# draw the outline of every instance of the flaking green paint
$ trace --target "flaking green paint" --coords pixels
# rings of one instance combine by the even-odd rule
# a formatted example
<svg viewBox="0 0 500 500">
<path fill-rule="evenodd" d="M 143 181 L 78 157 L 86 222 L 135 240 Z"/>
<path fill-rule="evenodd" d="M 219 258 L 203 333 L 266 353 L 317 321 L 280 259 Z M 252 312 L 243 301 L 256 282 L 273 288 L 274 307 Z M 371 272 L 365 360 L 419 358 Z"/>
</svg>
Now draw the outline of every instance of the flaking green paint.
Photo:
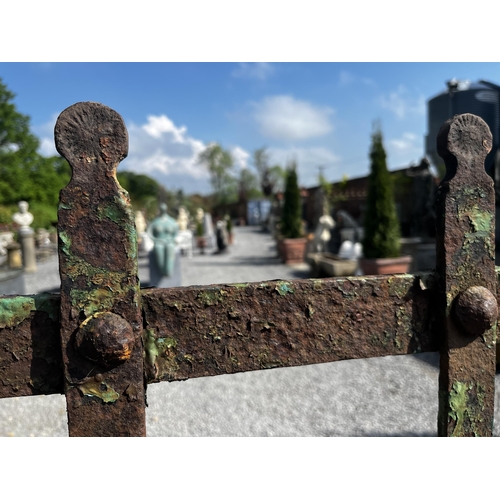
<svg viewBox="0 0 500 500">
<path fill-rule="evenodd" d="M 61 202 L 60 202 L 58 206 L 58 210 L 59 209 L 71 210 L 73 208 L 72 204 L 68 203 L 69 204 L 65 204 Z"/>
<path fill-rule="evenodd" d="M 97 215 L 99 219 L 107 218 L 113 222 L 121 226 L 127 223 L 124 217 L 125 214 L 123 208 L 119 205 L 122 205 L 122 199 L 115 197 L 114 203 L 106 204 L 103 207 L 102 205 L 97 208 Z"/>
<path fill-rule="evenodd" d="M 30 315 L 31 311 L 35 310 L 35 301 L 33 297 L 16 296 L 14 297 L 4 298 L 0 299 L 0 328 L 11 327 L 15 327 Z"/>
<path fill-rule="evenodd" d="M 453 383 L 449 398 L 449 411 L 448 416 L 452 418 L 456 423 L 452 436 L 463 436 L 465 432 L 464 427 L 466 417 L 470 425 L 470 429 L 475 436 L 480 435 L 479 424 L 483 422 L 482 413 L 484 409 L 485 397 L 486 392 L 479 382 L 476 382 L 475 390 L 473 392 L 473 384 L 468 384 L 457 381 Z M 471 403 L 472 400 L 476 399 L 476 403 Z"/>
<path fill-rule="evenodd" d="M 493 214 L 479 209 L 478 207 L 472 207 L 472 209 L 465 214 L 468 216 L 476 232 L 482 232 L 489 233 L 491 230 L 491 225 L 493 217 Z"/>
<path fill-rule="evenodd" d="M 281 281 L 283 282 L 278 282 L 278 283 L 275 289 L 281 296 L 285 296 L 289 293 L 294 293 L 294 291 L 292 287 L 290 282 L 289 282 Z"/>
<path fill-rule="evenodd" d="M 99 398 L 106 403 L 112 403 L 116 401 L 120 396 L 114 389 L 109 386 L 104 382 L 99 382 L 92 380 L 77 386 L 78 390 L 80 390 L 83 395 L 95 397 Z"/>
<path fill-rule="evenodd" d="M 155 330 L 146 328 L 143 332 L 144 354 L 146 366 L 149 368 L 149 372 L 156 376 L 157 373 L 166 374 L 173 376 L 179 369 L 179 365 L 176 360 L 175 348 L 177 347 L 177 340 L 170 337 L 155 338 Z M 189 361 L 186 357 L 191 355 L 186 355 L 182 358 Z"/>
<path fill-rule="evenodd" d="M 117 290 L 103 289 L 99 288 L 92 290 L 85 290 L 71 289 L 70 294 L 71 302 L 73 306 L 83 310 L 88 318 L 98 312 L 107 311 L 111 309 L 117 297 L 122 294 L 117 294 Z"/>
<path fill-rule="evenodd" d="M 495 323 L 491 329 L 486 331 L 482 336 L 483 342 L 485 343 L 486 347 L 490 349 L 494 347 L 496 345 L 497 339 L 497 323 Z"/>
<path fill-rule="evenodd" d="M 200 292 L 197 296 L 197 298 L 205 307 L 214 305 L 223 301 L 228 292 L 224 290 L 212 290 Z"/>
<path fill-rule="evenodd" d="M 155 335 L 155 331 L 152 329 L 144 329 L 143 334 L 144 349 L 145 357 L 145 361 L 148 366 L 153 367 L 155 366 L 157 357 L 158 357 L 159 353 L 158 347 L 156 343 Z"/>
<path fill-rule="evenodd" d="M 491 234 L 493 217 L 492 213 L 482 210 L 475 206 L 468 208 L 463 208 L 459 205 L 458 212 L 459 218 L 468 217 L 472 226 L 473 230 L 472 232 L 466 232 L 464 235 L 464 241 L 462 248 L 467 251 L 469 246 L 474 243 L 483 243 L 490 256 L 494 257 L 494 250 L 491 241 Z"/>
<path fill-rule="evenodd" d="M 409 274 L 405 274 L 392 277 L 387 279 L 389 295 L 391 296 L 395 296 L 399 298 L 404 298 L 407 294 L 413 282 L 414 276 Z"/>
<path fill-rule="evenodd" d="M 58 236 L 62 243 L 61 248 L 64 253 L 69 256 L 71 256 L 71 250 L 70 252 L 71 243 L 71 239 L 69 235 L 64 231 L 58 231 Z"/>
<path fill-rule="evenodd" d="M 36 311 L 41 311 L 46 312 L 51 320 L 55 321 L 59 321 L 60 311 L 60 303 L 59 298 L 55 299 L 54 295 L 47 293 L 44 293 L 33 296 Z"/>
<path fill-rule="evenodd" d="M 71 303 L 73 307 L 84 310 L 87 316 L 97 312 L 111 309 L 116 300 L 128 294 L 131 289 L 135 291 L 136 285 L 129 277 L 132 273 L 136 273 L 137 263 L 133 264 L 134 269 L 116 272 L 111 272 L 104 268 L 93 266 L 77 256 L 69 255 L 66 264 L 66 275 L 74 282 L 79 276 L 85 276 L 87 281 L 87 288 L 83 289 L 71 288 L 70 293 Z M 137 300 L 134 305 L 138 306 Z"/>
<path fill-rule="evenodd" d="M 30 296 L 24 296 L 6 297 L 0 299 L 0 328 L 11 328 L 16 326 L 29 317 L 32 311 L 41 311 L 46 312 L 53 321 L 58 321 L 60 305 L 59 300 L 56 300 L 53 295 L 43 293 L 38 295 Z"/>
<path fill-rule="evenodd" d="M 461 436 L 463 431 L 463 426 L 465 414 L 467 407 L 467 385 L 461 382 L 456 381 L 453 384 L 449 397 L 449 403 L 450 407 L 449 416 L 455 420 L 456 424 L 451 437 Z"/>
<path fill-rule="evenodd" d="M 249 286 L 249 283 L 233 283 L 235 284 L 231 284 L 227 285 L 236 288 L 245 288 Z M 262 284 L 261 285 L 262 287 Z"/>
<path fill-rule="evenodd" d="M 313 289 L 316 290 L 322 290 L 323 288 L 323 284 L 321 280 L 313 279 Z"/>
<path fill-rule="evenodd" d="M 173 338 L 169 337 L 164 337 L 166 338 L 159 338 L 156 340 L 156 344 L 158 348 L 163 350 L 167 349 L 176 348 L 177 346 L 177 340 Z"/>
</svg>

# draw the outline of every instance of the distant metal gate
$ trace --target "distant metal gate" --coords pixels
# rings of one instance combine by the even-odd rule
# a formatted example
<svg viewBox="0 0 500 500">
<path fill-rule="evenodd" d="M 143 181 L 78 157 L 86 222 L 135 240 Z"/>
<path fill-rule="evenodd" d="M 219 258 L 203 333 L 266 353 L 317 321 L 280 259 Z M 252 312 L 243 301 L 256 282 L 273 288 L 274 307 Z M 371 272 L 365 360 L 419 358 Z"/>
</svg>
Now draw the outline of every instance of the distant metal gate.
<svg viewBox="0 0 500 500">
<path fill-rule="evenodd" d="M 0 297 L 0 398 L 44 394 L 66 394 L 69 436 L 145 436 L 145 398 L 147 384 L 278 367 L 295 366 L 349 359 L 440 351 L 438 435 L 443 436 L 491 436 L 493 427 L 498 272 L 495 268 L 494 203 L 493 182 L 484 169 L 484 160 L 492 145 L 491 133 L 482 119 L 470 114 L 457 116 L 443 125 L 438 137 L 438 149 L 448 168 L 439 190 L 436 271 L 426 274 L 294 280 L 143 290 L 139 289 L 136 232 L 127 194 L 116 181 L 116 168 L 128 152 L 128 135 L 120 114 L 98 103 L 77 103 L 61 113 L 55 128 L 56 147 L 74 169 L 72 179 L 60 196 L 58 232 L 61 294 Z"/>
</svg>

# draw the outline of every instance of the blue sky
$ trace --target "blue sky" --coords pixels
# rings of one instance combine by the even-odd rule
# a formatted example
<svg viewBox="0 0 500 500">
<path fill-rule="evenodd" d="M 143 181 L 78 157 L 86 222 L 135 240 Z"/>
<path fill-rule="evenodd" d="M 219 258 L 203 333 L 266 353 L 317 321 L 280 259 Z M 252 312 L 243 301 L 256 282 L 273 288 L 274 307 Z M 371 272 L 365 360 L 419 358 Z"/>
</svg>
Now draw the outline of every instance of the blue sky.
<svg viewBox="0 0 500 500">
<path fill-rule="evenodd" d="M 344 173 L 350 178 L 366 175 L 369 167 L 368 152 L 373 121 L 380 120 L 390 169 L 400 168 L 419 161 L 424 156 L 424 137 L 427 132 L 426 101 L 444 90 L 446 81 L 452 78 L 472 80 L 485 79 L 500 84 L 500 63 L 249 63 L 87 63 L 0 63 L 0 78 L 16 94 L 15 103 L 19 111 L 31 117 L 32 130 L 41 140 L 41 154 L 56 154 L 53 144 L 53 128 L 58 114 L 73 103 L 81 101 L 97 101 L 112 107 L 123 116 L 129 132 L 129 156 L 119 168 L 149 175 L 170 189 L 182 189 L 186 192 L 210 193 L 208 172 L 195 159 L 209 142 L 217 141 L 234 154 L 236 169 L 253 168 L 252 151 L 267 145 L 272 163 L 284 165 L 294 157 L 298 162 L 300 183 L 305 186 L 317 185 L 319 166 L 324 167 L 324 175 L 331 181 L 339 180 Z"/>
</svg>

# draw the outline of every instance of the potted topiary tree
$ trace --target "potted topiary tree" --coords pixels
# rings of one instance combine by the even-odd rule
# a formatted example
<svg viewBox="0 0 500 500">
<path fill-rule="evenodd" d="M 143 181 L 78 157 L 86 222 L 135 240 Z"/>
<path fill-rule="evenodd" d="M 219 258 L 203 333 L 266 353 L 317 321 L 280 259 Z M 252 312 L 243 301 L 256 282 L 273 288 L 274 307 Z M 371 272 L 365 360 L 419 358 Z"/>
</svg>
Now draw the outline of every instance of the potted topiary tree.
<svg viewBox="0 0 500 500">
<path fill-rule="evenodd" d="M 229 244 L 233 244 L 233 225 L 231 217 L 227 214 L 224 217 L 225 222 L 226 220 L 226 229 L 228 234 Z"/>
<path fill-rule="evenodd" d="M 201 254 L 204 254 L 204 250 L 207 244 L 205 235 L 204 234 L 204 230 L 203 223 L 199 219 L 196 223 L 196 242 Z"/>
<path fill-rule="evenodd" d="M 282 257 L 285 263 L 290 264 L 303 262 L 305 257 L 305 250 L 307 241 L 303 234 L 302 226 L 301 207 L 301 201 L 296 169 L 296 163 L 292 162 L 287 168 L 285 189 L 284 194 L 284 201 L 281 224 L 281 245 Z"/>
<path fill-rule="evenodd" d="M 372 137 L 372 143 L 370 155 L 371 161 L 371 167 L 368 179 L 368 191 L 366 211 L 364 226 L 363 257 L 360 261 L 360 266 L 364 274 L 370 275 L 404 273 L 408 272 L 412 260 L 411 256 L 400 256 L 400 230 L 396 210 L 392 180 L 388 171 L 386 161 L 386 155 L 383 145 L 383 139 L 380 127 L 376 127 Z"/>
</svg>

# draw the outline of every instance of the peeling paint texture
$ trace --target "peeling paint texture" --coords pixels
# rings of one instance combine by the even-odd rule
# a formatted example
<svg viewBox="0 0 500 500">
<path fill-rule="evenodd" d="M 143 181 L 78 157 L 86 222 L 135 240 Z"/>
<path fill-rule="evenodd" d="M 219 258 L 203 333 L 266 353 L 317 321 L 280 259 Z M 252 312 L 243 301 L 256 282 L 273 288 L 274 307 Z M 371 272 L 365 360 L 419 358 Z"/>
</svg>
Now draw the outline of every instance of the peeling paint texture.
<svg viewBox="0 0 500 500">
<path fill-rule="evenodd" d="M 121 116 L 110 108 L 97 103 L 77 103 L 61 113 L 55 127 L 56 149 L 70 163 L 73 173 L 70 183 L 60 193 L 58 229 L 59 233 L 59 258 L 61 281 L 61 338 L 70 436 L 130 436 L 145 435 L 145 399 L 139 287 L 135 222 L 128 195 L 119 185 L 116 178 L 116 167 L 128 154 L 128 135 Z M 131 341 L 132 354 L 129 359 L 112 368 L 102 366 L 82 355 L 75 343 L 76 332 L 91 318 L 107 312 L 112 313 L 130 324 L 136 339 Z M 87 385 L 86 377 L 100 374 L 104 369 L 108 389 L 99 389 L 102 384 Z M 128 394 L 133 392 L 136 396 L 132 401 Z M 90 334 L 100 336 L 99 330 Z"/>
<path fill-rule="evenodd" d="M 74 169 L 72 179 L 60 196 L 58 229 L 61 295 L 0 297 L 0 397 L 65 393 L 70 436 L 145 436 L 145 388 L 148 383 L 360 358 L 440 351 L 438 434 L 442 436 L 491 436 L 493 427 L 495 356 L 499 270 L 494 265 L 495 202 L 492 179 L 484 171 L 484 161 L 493 141 L 485 122 L 472 114 L 456 116 L 444 124 L 437 138 L 438 151 L 448 168 L 439 189 L 437 203 L 437 256 L 435 272 L 413 275 L 377 276 L 279 281 L 139 290 L 136 231 L 128 196 L 116 181 L 116 167 L 127 154 L 128 138 L 122 118 L 113 110 L 97 103 L 79 103 L 62 112 L 55 126 L 56 148 Z"/>
<path fill-rule="evenodd" d="M 471 336 L 464 328 L 456 314 L 456 306 L 459 295 L 474 287 L 484 287 L 496 297 L 496 284 L 494 226 L 495 199 L 492 179 L 485 173 L 484 160 L 492 145 L 491 133 L 483 120 L 470 114 L 456 116 L 445 123 L 438 134 L 437 143 L 439 155 L 445 160 L 447 171 L 439 188 L 437 203 L 437 261 L 436 270 L 439 281 L 439 305 L 442 311 L 441 322 L 445 334 L 442 341 L 441 354 L 438 430 L 440 436 L 491 436 L 493 428 L 495 357 L 496 325 L 485 331 L 470 325 L 468 329 L 476 332 Z"/>
<path fill-rule="evenodd" d="M 263 283 L 248 283 L 245 287 L 228 285 L 142 290 L 142 300 L 145 329 L 144 338 L 148 382 L 169 381 L 245 371 L 387 355 L 434 351 L 438 349 L 431 312 L 433 296 L 432 279 L 427 276 L 423 278 L 429 283 L 429 288 L 422 291 L 420 277 L 402 275 L 393 277 L 370 277 L 322 280 L 319 288 L 317 280 L 271 281 Z"/>
<path fill-rule="evenodd" d="M 0 398 L 18 396 L 63 393 L 63 370 L 59 336 L 59 317 L 60 299 L 58 295 L 42 294 L 34 296 L 0 297 Z"/>
</svg>

